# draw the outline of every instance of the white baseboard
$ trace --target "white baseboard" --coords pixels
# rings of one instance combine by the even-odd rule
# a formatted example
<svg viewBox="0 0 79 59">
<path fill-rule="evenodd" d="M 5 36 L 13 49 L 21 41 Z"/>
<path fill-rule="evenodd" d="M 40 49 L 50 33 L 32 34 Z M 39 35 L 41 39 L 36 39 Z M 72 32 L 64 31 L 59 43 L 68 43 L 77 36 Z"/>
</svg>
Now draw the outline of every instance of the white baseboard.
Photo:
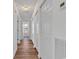
<svg viewBox="0 0 79 59">
<path fill-rule="evenodd" d="M 17 47 L 14 52 L 13 50 L 14 54 L 13 52 L 13 59 L 17 51 Z"/>
</svg>

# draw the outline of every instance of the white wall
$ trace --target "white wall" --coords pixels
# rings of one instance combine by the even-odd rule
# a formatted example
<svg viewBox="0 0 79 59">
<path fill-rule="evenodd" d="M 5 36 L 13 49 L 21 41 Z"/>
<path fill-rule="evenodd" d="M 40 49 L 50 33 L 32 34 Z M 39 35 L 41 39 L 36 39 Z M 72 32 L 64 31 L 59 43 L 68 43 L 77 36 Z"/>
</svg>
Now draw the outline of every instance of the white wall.
<svg viewBox="0 0 79 59">
<path fill-rule="evenodd" d="M 35 46 L 38 50 L 40 57 L 42 57 L 42 59 L 53 59 L 54 57 L 54 51 L 53 53 L 54 49 L 53 50 L 54 44 L 53 42 L 54 42 L 52 39 L 52 26 L 51 28 L 52 22 L 52 9 L 51 11 L 52 7 L 51 9 L 52 2 L 51 4 L 52 1 L 50 0 L 50 4 L 49 5 L 49 0 L 45 2 L 47 3 L 45 4 L 44 4 L 43 8 L 40 9 L 40 6 L 41 4 L 43 2 L 42 0 L 41 2 L 40 4 L 39 2 L 40 5 L 37 5 L 38 7 L 37 12 L 38 10 L 38 13 L 34 15 L 33 13 L 33 18 L 34 24 L 33 22 L 34 26 L 34 38 L 33 39 Z M 37 33 L 37 28 L 39 28 L 39 30 Z M 39 24 L 39 26 L 36 25 Z M 47 5 L 48 7 L 46 7 Z M 53 46 L 52 48 L 51 46 L 52 46 Z M 49 6 L 50 6 L 51 7 L 49 7 Z M 46 9 L 45 10 L 45 8 L 46 8 Z M 50 9 L 47 9 L 48 8 Z M 35 9 L 35 11 L 36 11 L 36 10 Z M 39 32 L 39 33 L 38 34 L 38 32 Z"/>
<path fill-rule="evenodd" d="M 54 3 L 53 9 L 54 7 L 53 12 L 53 32 L 55 37 L 57 38 L 64 39 L 65 41 L 66 37 L 66 10 L 64 6 L 64 8 L 60 8 L 60 5 L 59 0 L 53 0 L 53 5 Z"/>
<path fill-rule="evenodd" d="M 52 23 L 53 27 L 53 33 L 55 41 L 55 59 L 62 59 L 66 58 L 66 12 L 65 5 L 62 9 L 60 6 L 60 4 L 63 3 L 61 2 L 65 0 L 62 0 L 60 3 L 59 0 L 53 0 L 53 6 L 54 4 L 53 9 L 54 7 L 53 12 L 53 25 Z"/>
<path fill-rule="evenodd" d="M 34 44 L 34 47 L 38 50 L 39 54 L 38 56 L 40 57 L 40 10 L 38 10 L 37 14 L 33 16 L 32 20 L 31 18 L 32 22 L 31 20 L 32 24 L 31 23 L 32 26 L 32 31 L 31 38 Z"/>
<path fill-rule="evenodd" d="M 19 16 L 19 13 L 16 7 L 16 4 L 14 2 L 13 9 L 13 55 L 14 57 L 17 50 L 17 35 L 18 33 L 19 35 L 19 39 L 21 39 L 20 35 L 21 31 L 20 33 L 21 27 L 20 29 L 21 22 L 19 21 L 17 24 L 17 20 L 22 20 L 21 19 Z M 17 34 L 17 32 L 17 28 L 19 30 Z M 18 28 L 17 26 L 18 23 Z"/>
<path fill-rule="evenodd" d="M 22 40 L 23 39 L 22 36 L 22 21 L 18 16 L 17 21 L 18 19 L 17 24 L 17 28 L 18 40 Z"/>
<path fill-rule="evenodd" d="M 37 5 L 35 11 L 38 12 L 36 11 L 40 10 L 39 17 L 40 17 L 39 20 L 39 27 L 40 31 L 39 29 L 40 34 L 39 32 L 40 38 L 40 40 L 39 40 L 34 37 L 35 38 L 34 41 L 36 47 L 39 47 L 36 45 L 40 44 L 39 45 L 40 52 L 39 50 L 40 55 L 42 58 L 43 59 L 61 59 L 65 58 L 66 54 L 65 56 L 66 52 L 65 54 L 66 49 L 65 51 L 66 47 L 66 12 L 65 8 L 60 8 L 60 1 L 58 0 L 46 0 L 45 4 L 43 5 L 41 9 L 39 8 L 41 7 Z M 33 20 L 38 20 L 37 15 L 39 14 L 36 15 L 34 12 L 33 16 Z M 36 30 L 36 29 L 35 27 L 35 32 Z M 36 23 L 35 26 L 36 27 Z M 36 34 L 35 36 L 37 36 Z M 40 2 L 39 3 L 40 5 Z"/>
<path fill-rule="evenodd" d="M 41 37 L 40 42 L 40 49 L 41 57 L 44 59 L 54 59 L 54 41 L 52 37 L 53 37 L 53 32 L 52 34 L 53 30 L 53 29 L 51 25 L 52 25 L 53 20 L 52 15 L 53 17 L 53 13 L 52 10 L 48 11 L 50 10 L 41 9 L 41 15 L 40 19 L 41 17 L 40 22 L 40 30 L 41 32 L 40 39 Z M 45 7 L 45 6 L 44 5 L 44 7 Z M 51 9 L 51 6 L 50 7 Z"/>
<path fill-rule="evenodd" d="M 17 15 L 15 13 L 13 16 L 13 57 L 15 55 L 17 48 Z"/>
</svg>

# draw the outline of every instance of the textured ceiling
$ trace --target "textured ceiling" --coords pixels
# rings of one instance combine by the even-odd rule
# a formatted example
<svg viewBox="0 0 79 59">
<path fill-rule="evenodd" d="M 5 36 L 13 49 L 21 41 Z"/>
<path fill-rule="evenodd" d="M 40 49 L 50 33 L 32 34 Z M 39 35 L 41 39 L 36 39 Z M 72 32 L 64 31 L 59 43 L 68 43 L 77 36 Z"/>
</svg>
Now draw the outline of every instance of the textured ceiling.
<svg viewBox="0 0 79 59">
<path fill-rule="evenodd" d="M 37 0 L 15 0 L 17 9 L 18 9 L 20 16 L 22 19 L 23 20 L 30 20 L 32 16 L 34 9 L 34 8 L 36 4 Z M 23 5 L 24 6 L 31 7 L 28 11 L 26 11 L 22 10 Z"/>
</svg>

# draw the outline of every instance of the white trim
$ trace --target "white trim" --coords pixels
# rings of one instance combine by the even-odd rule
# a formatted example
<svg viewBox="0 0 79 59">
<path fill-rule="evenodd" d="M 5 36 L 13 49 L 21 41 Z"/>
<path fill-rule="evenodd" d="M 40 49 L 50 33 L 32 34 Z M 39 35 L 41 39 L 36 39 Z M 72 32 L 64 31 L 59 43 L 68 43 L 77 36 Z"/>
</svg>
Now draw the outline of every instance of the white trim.
<svg viewBox="0 0 79 59">
<path fill-rule="evenodd" d="M 15 51 L 12 52 L 14 52 L 13 57 L 16 55 L 17 49 L 16 47 Z"/>
</svg>

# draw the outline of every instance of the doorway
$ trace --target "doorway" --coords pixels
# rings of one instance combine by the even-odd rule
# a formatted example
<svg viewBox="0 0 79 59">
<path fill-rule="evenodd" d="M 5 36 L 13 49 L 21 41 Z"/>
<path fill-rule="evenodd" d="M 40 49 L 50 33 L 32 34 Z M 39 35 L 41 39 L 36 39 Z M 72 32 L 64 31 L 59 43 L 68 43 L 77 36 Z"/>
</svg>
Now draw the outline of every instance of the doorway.
<svg viewBox="0 0 79 59">
<path fill-rule="evenodd" d="M 23 22 L 23 38 L 24 40 L 28 40 L 30 36 L 29 33 L 29 22 Z"/>
</svg>

